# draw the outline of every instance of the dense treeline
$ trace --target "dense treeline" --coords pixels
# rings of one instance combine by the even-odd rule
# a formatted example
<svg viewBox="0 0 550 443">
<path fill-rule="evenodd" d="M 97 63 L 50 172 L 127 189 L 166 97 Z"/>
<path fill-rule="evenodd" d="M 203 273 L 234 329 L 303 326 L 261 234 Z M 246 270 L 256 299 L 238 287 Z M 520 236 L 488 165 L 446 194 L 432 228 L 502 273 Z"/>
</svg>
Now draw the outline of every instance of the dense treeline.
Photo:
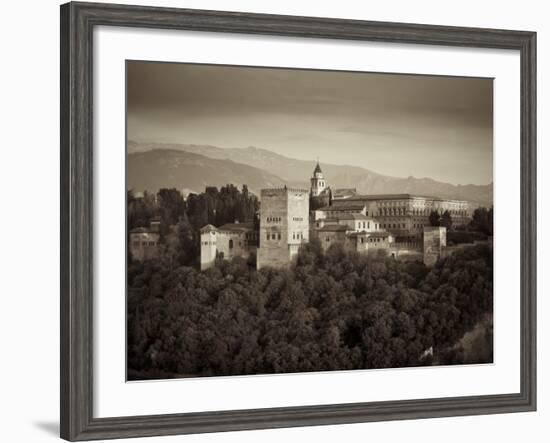
<svg viewBox="0 0 550 443">
<path fill-rule="evenodd" d="M 480 207 L 475 210 L 472 215 L 472 219 L 468 225 L 464 226 L 458 226 L 447 233 L 447 239 L 449 244 L 471 243 L 477 241 L 482 241 L 486 240 L 493 235 L 493 208 L 488 208 Z"/>
<path fill-rule="evenodd" d="M 290 269 L 278 270 L 268 268 L 257 271 L 244 260 L 219 261 L 215 267 L 204 272 L 164 260 L 131 264 L 128 274 L 128 362 L 130 378 L 161 378 L 175 376 L 205 376 L 369 368 L 381 368 L 465 362 L 462 352 L 455 346 L 467 331 L 471 330 L 488 313 L 492 313 L 492 250 L 485 246 L 471 247 L 442 259 L 430 270 L 420 262 L 401 262 L 381 256 L 376 258 L 346 252 L 336 244 L 324 254 L 316 241 L 301 247 L 296 263 Z M 492 339 L 483 341 L 490 349 L 478 362 L 492 360 Z M 423 355 L 431 347 L 434 355 Z"/>
<path fill-rule="evenodd" d="M 204 193 L 196 194 L 190 194 L 185 202 L 180 190 L 172 189 L 160 189 L 156 195 L 145 191 L 142 196 L 137 197 L 132 190 L 128 191 L 128 229 L 143 226 L 148 226 L 151 218 L 159 216 L 166 227 L 177 224 L 182 218 L 186 218 L 194 229 L 199 229 L 209 223 L 217 226 L 237 220 L 242 221 L 253 220 L 255 215 L 259 208 L 259 200 L 254 194 L 250 193 L 246 185 L 240 190 L 231 183 L 219 189 L 215 187 L 207 187 Z"/>
</svg>

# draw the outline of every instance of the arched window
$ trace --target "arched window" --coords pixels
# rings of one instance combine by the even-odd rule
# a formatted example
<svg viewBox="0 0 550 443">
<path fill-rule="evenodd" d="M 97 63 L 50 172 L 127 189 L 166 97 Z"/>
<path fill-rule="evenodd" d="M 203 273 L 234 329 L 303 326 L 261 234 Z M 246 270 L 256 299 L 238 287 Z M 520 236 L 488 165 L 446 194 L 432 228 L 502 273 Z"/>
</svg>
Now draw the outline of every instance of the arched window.
<svg viewBox="0 0 550 443">
<path fill-rule="evenodd" d="M 231 238 L 229 241 L 229 249 L 232 249 L 233 247 L 233 241 Z"/>
</svg>

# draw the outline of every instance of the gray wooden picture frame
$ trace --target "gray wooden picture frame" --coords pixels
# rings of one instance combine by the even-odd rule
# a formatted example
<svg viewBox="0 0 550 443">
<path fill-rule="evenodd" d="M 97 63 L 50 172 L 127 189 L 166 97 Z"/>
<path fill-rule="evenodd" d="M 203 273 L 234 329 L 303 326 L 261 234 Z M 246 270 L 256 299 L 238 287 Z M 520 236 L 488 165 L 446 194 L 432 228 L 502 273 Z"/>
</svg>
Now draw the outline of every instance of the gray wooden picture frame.
<svg viewBox="0 0 550 443">
<path fill-rule="evenodd" d="M 318 18 L 87 3 L 69 3 L 61 6 L 61 110 L 60 121 L 61 145 L 61 437 L 69 441 L 303 426 L 528 411 L 536 410 L 536 33 L 531 32 Z M 492 395 L 245 410 L 102 418 L 93 417 L 93 231 L 93 104 L 92 100 L 93 30 L 99 25 L 289 36 L 487 48 L 512 49 L 520 52 L 521 64 L 521 348 L 521 393 Z"/>
</svg>

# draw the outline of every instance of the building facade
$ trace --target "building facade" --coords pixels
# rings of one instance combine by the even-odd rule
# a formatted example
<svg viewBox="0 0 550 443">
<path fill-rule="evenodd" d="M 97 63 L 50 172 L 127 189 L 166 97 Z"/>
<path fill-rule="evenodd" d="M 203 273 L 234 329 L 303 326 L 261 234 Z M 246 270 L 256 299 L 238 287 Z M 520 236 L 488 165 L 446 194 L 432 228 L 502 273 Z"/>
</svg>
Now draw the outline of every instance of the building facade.
<svg viewBox="0 0 550 443">
<path fill-rule="evenodd" d="M 132 259 L 138 261 L 144 261 L 157 258 L 159 254 L 160 228 L 160 218 L 155 218 L 150 221 L 150 227 L 138 227 L 129 231 L 129 248 Z"/>
<path fill-rule="evenodd" d="M 258 243 L 258 233 L 254 228 L 254 224 L 252 223 L 230 223 L 222 225 L 218 228 L 210 224 L 206 225 L 200 230 L 201 250 L 201 270 L 207 269 L 213 266 L 217 258 L 230 260 L 235 257 L 249 258 L 250 254 L 256 252 Z"/>
<path fill-rule="evenodd" d="M 454 225 L 463 225 L 470 222 L 473 208 L 467 201 L 446 199 L 408 194 L 382 194 L 378 195 L 358 195 L 343 200 L 333 201 L 332 207 L 344 209 L 350 207 L 365 206 L 366 214 L 376 218 L 380 223 L 382 228 L 387 230 L 396 236 L 412 236 L 421 237 L 425 226 L 430 226 L 429 216 L 434 210 L 441 215 L 447 210 L 450 214 Z"/>
<path fill-rule="evenodd" d="M 261 203 L 259 237 L 259 246 L 257 256 L 257 269 L 267 266 L 278 267 L 288 266 L 292 259 L 296 255 L 301 244 L 309 242 L 309 193 L 307 189 L 290 188 L 286 187 L 281 188 L 267 189 L 261 190 Z"/>
</svg>

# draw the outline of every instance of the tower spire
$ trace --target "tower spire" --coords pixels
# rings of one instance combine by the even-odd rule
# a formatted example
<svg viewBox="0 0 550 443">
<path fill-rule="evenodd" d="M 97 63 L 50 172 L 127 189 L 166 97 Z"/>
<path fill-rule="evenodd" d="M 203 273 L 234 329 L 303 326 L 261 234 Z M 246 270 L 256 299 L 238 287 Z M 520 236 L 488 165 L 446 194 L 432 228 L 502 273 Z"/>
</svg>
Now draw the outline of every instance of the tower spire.
<svg viewBox="0 0 550 443">
<path fill-rule="evenodd" d="M 317 162 L 311 178 L 311 195 L 316 196 L 320 195 L 326 187 L 326 183 L 319 163 L 319 158 L 317 155 Z"/>
</svg>

